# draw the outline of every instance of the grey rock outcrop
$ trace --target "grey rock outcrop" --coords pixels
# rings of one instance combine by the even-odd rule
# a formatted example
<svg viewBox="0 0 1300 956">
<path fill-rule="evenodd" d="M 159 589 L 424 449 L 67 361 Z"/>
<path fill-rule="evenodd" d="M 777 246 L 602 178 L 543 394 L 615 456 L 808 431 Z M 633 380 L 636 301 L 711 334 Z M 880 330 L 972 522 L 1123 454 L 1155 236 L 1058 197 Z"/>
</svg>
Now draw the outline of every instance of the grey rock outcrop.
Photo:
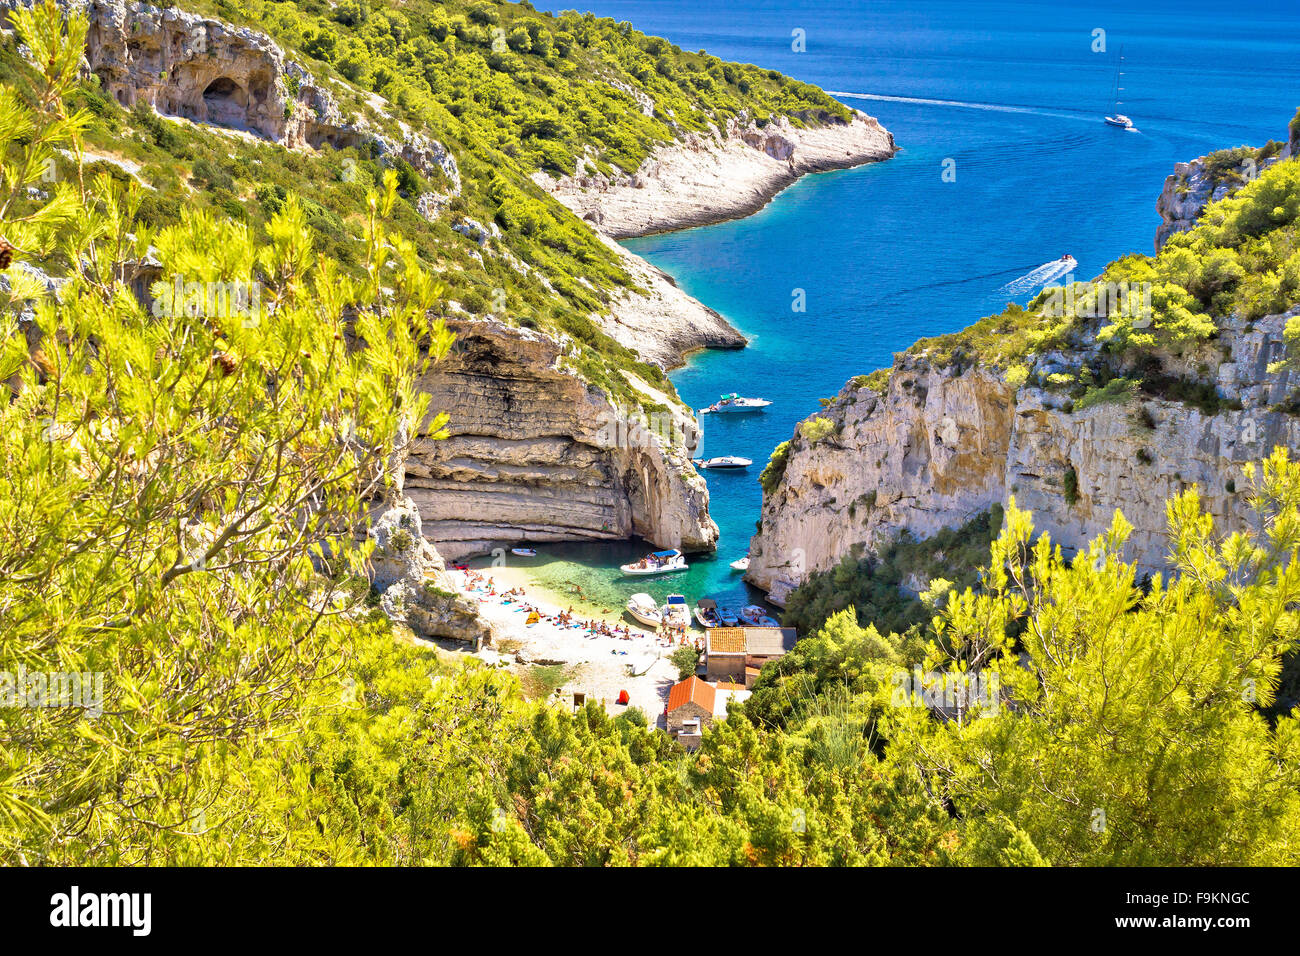
<svg viewBox="0 0 1300 956">
<path fill-rule="evenodd" d="M 703 225 L 746 216 L 762 208 L 771 198 L 802 175 L 856 166 L 892 157 L 897 150 L 892 135 L 870 116 L 856 111 L 849 122 L 833 118 L 796 126 L 783 116 L 761 126 L 744 118 L 732 119 L 725 129 L 686 134 L 680 141 L 658 146 L 636 171 L 608 174 L 587 169 L 584 162 L 576 175 L 554 179 L 539 171 L 533 179 L 566 206 L 608 236 L 619 239 Z"/>
<path fill-rule="evenodd" d="M 1217 413 L 1144 395 L 1072 411 L 1061 394 L 1042 388 L 1009 385 L 996 370 L 975 366 L 960 370 L 936 367 L 923 355 L 903 355 L 896 361 L 884 394 L 852 381 L 819 416 L 832 424 L 821 440 L 793 439 L 783 477 L 764 499 L 760 532 L 752 540 L 748 581 L 768 590 L 778 603 L 811 573 L 829 569 L 857 547 L 869 552 L 906 530 L 919 539 L 961 524 L 1012 497 L 1035 516 L 1035 527 L 1072 552 L 1106 530 L 1118 509 L 1134 527 L 1125 557 L 1152 573 L 1167 567 L 1167 498 L 1196 485 L 1217 529 L 1244 529 L 1251 513 L 1244 494 L 1243 466 L 1267 455 L 1277 445 L 1300 449 L 1300 418 L 1276 407 L 1291 397 L 1297 385 L 1292 372 L 1268 370 L 1284 354 L 1283 329 L 1296 310 L 1250 322 L 1225 319 L 1219 341 L 1185 357 L 1162 356 L 1167 370 L 1215 382 L 1224 401 Z M 1063 356 L 1043 355 L 1032 364 L 1031 375 L 1053 368 Z"/>
<path fill-rule="evenodd" d="M 440 142 L 408 130 L 400 142 L 372 128 L 364 118 L 345 118 L 330 91 L 264 33 L 170 7 L 162 8 L 124 0 L 59 0 L 64 7 L 84 13 L 89 19 L 86 59 L 90 71 L 98 77 L 103 89 L 125 107 L 142 102 L 160 114 L 253 133 L 290 148 L 345 148 L 373 142 L 380 156 L 398 156 L 426 176 L 446 177 L 453 195 L 460 191 L 460 177 L 455 159 Z M 0 0 L 0 13 L 20 7 L 30 7 L 35 0 Z"/>
<path fill-rule="evenodd" d="M 477 648 L 492 641 L 491 628 L 479 615 L 477 603 L 459 592 L 447 573 L 444 560 L 423 535 L 421 516 L 412 499 L 402 497 L 375 516 L 368 534 L 376 546 L 371 558 L 370 576 L 372 585 L 380 594 L 380 607 L 391 620 L 405 624 L 419 637 L 452 639 L 472 644 Z"/>
</svg>

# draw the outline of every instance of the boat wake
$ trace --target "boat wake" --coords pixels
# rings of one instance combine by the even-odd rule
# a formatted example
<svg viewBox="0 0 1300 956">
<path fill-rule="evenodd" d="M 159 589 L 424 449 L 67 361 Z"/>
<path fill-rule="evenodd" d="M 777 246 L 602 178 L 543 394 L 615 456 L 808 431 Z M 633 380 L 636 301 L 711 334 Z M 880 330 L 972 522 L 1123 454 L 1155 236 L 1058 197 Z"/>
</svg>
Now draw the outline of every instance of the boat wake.
<svg viewBox="0 0 1300 956">
<path fill-rule="evenodd" d="M 1069 273 L 1076 267 L 1077 263 L 1073 258 L 1066 260 L 1057 259 L 1043 264 L 1006 284 L 998 290 L 999 294 L 1018 295 L 1028 294 Z"/>
<path fill-rule="evenodd" d="M 960 101 L 929 98 L 836 91 L 827 91 L 831 96 L 858 99 L 913 104 L 954 107 L 977 110 L 1043 116 L 1082 121 L 1092 123 L 1097 121 L 1094 116 L 1081 112 L 1069 112 L 1032 107 L 968 101 Z"/>
<path fill-rule="evenodd" d="M 944 279 L 896 291 L 886 296 L 867 302 L 867 308 L 874 308 L 893 304 L 910 296 L 942 287 L 961 286 L 973 283 L 1002 278 L 1020 272 L 1026 266 L 1021 266 L 976 276 L 965 276 L 954 279 Z"/>
</svg>

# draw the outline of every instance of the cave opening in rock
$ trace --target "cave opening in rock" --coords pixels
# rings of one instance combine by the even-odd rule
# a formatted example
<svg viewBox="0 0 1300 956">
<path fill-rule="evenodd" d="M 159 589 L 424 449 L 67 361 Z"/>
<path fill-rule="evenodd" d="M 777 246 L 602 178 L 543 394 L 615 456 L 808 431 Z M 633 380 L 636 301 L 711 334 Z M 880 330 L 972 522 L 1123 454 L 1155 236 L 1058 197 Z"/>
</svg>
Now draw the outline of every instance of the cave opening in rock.
<svg viewBox="0 0 1300 956">
<path fill-rule="evenodd" d="M 221 125 L 240 128 L 245 127 L 247 116 L 247 98 L 244 89 L 228 77 L 219 77 L 208 85 L 204 91 L 203 98 L 208 122 Z"/>
</svg>

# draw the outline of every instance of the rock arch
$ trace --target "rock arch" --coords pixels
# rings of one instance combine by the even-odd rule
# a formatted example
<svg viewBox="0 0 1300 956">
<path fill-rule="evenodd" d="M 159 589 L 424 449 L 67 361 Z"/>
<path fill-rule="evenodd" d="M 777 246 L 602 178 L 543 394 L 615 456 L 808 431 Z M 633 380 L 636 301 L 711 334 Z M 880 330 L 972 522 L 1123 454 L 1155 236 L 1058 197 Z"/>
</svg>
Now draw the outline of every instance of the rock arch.
<svg viewBox="0 0 1300 956">
<path fill-rule="evenodd" d="M 243 87 L 227 76 L 220 76 L 207 85 L 202 95 L 207 122 L 230 127 L 244 128 L 247 122 L 248 108 L 247 94 Z"/>
</svg>

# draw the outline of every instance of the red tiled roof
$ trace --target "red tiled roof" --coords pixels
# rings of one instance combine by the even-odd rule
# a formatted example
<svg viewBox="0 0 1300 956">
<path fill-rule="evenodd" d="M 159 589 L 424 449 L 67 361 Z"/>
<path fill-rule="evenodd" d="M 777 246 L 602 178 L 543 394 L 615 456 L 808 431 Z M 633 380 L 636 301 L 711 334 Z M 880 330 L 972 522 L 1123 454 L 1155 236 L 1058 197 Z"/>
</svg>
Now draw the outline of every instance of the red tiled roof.
<svg viewBox="0 0 1300 956">
<path fill-rule="evenodd" d="M 671 688 L 668 700 L 667 711 L 670 713 L 688 702 L 693 702 L 710 713 L 714 710 L 716 693 L 713 686 L 695 676 L 693 676 L 676 684 Z"/>
<path fill-rule="evenodd" d="M 726 654 L 744 654 L 746 650 L 745 630 L 741 628 L 715 628 L 707 631 L 707 648 L 709 653 L 717 655 Z"/>
</svg>

